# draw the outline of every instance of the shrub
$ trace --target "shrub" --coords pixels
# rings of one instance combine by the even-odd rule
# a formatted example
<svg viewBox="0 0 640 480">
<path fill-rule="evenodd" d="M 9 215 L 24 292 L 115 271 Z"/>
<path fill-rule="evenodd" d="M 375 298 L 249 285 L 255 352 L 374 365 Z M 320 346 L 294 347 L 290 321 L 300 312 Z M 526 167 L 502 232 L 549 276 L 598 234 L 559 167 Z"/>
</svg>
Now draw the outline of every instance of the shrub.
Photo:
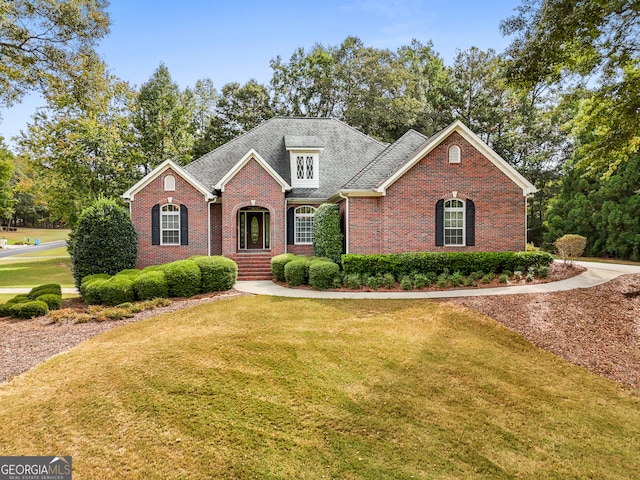
<svg viewBox="0 0 640 480">
<path fill-rule="evenodd" d="M 336 263 L 323 261 L 315 261 L 310 263 L 309 268 L 309 284 L 315 289 L 322 290 L 330 288 L 334 286 L 334 281 L 336 277 L 339 277 L 340 269 Z"/>
<path fill-rule="evenodd" d="M 60 284 L 45 284 L 32 288 L 28 295 L 30 299 L 34 300 L 38 297 L 45 294 L 54 294 L 60 296 L 62 295 L 61 288 Z"/>
<path fill-rule="evenodd" d="M 135 296 L 133 284 L 133 280 L 126 276 L 116 275 L 105 281 L 99 283 L 97 289 L 99 297 L 101 303 L 113 306 L 123 303 L 135 300 Z"/>
<path fill-rule="evenodd" d="M 300 286 L 308 283 L 309 275 L 309 267 L 311 263 L 307 258 L 299 258 L 291 261 L 286 264 L 284 270 L 286 282 L 292 286 Z"/>
<path fill-rule="evenodd" d="M 82 279 L 88 275 L 98 273 L 105 273 L 113 275 L 123 270 L 133 268 L 137 258 L 137 236 L 132 222 L 127 211 L 114 200 L 102 198 L 95 202 L 81 213 L 77 224 L 70 234 L 68 244 L 68 250 L 71 257 L 73 275 L 76 281 L 76 286 L 79 287 Z"/>
<path fill-rule="evenodd" d="M 495 277 L 495 274 L 491 273 L 488 273 L 482 277 L 480 281 L 484 284 L 488 284 L 492 282 Z"/>
<path fill-rule="evenodd" d="M 508 283 L 509 277 L 507 274 L 504 273 L 499 276 L 499 283 L 504 284 Z"/>
<path fill-rule="evenodd" d="M 173 297 L 190 297 L 199 293 L 201 286 L 201 273 L 197 263 L 192 260 L 178 260 L 164 265 L 163 271 L 164 271 L 168 285 L 169 295 Z"/>
<path fill-rule="evenodd" d="M 11 307 L 17 304 L 26 303 L 32 300 L 25 294 L 20 294 L 15 296 L 10 299 L 4 304 L 0 305 L 0 317 L 12 316 Z"/>
<path fill-rule="evenodd" d="M 61 308 L 62 303 L 62 299 L 61 295 L 47 293 L 37 297 L 36 300 L 41 301 L 47 304 L 49 310 L 57 310 Z"/>
<path fill-rule="evenodd" d="M 430 286 L 434 283 L 432 277 L 428 275 L 419 273 L 417 273 L 413 275 L 413 283 L 414 287 L 418 289 Z"/>
<path fill-rule="evenodd" d="M 556 240 L 554 244 L 559 254 L 565 262 L 569 262 L 573 258 L 581 256 L 586 246 L 586 237 L 580 235 L 570 234 L 566 234 Z"/>
<path fill-rule="evenodd" d="M 370 275 L 364 279 L 364 285 L 369 288 L 375 290 L 379 288 L 383 285 L 383 279 L 382 275 Z"/>
<path fill-rule="evenodd" d="M 98 279 L 102 279 L 106 280 L 112 277 L 108 274 L 93 274 L 87 276 L 82 279 L 81 284 L 79 289 L 82 296 L 84 296 L 84 290 L 88 284 L 94 280 Z"/>
<path fill-rule="evenodd" d="M 413 287 L 413 282 L 411 277 L 407 275 L 406 275 L 402 277 L 400 281 L 400 285 L 403 290 L 411 290 Z"/>
<path fill-rule="evenodd" d="M 238 265 L 232 260 L 222 256 L 196 256 L 191 258 L 199 267 L 201 274 L 201 292 L 208 292 L 223 291 L 231 289 L 236 282 L 238 274 Z"/>
<path fill-rule="evenodd" d="M 101 284 L 109 280 L 111 277 L 104 278 L 104 276 L 96 276 L 96 277 L 86 282 L 82 285 L 80 290 L 83 299 L 86 304 L 92 305 L 101 303 L 99 291 L 99 288 Z"/>
<path fill-rule="evenodd" d="M 343 247 L 343 235 L 340 225 L 340 215 L 339 206 L 335 204 L 326 203 L 319 206 L 316 210 L 313 222 L 313 243 L 314 255 L 318 257 L 327 257 L 336 264 L 340 264 Z"/>
<path fill-rule="evenodd" d="M 385 273 L 382 278 L 382 286 L 386 288 L 393 289 L 396 285 L 396 281 L 393 275 L 389 273 Z"/>
<path fill-rule="evenodd" d="M 132 280 L 142 273 L 142 270 L 134 269 L 126 269 L 117 273 L 118 276 L 126 276 L 131 278 Z"/>
<path fill-rule="evenodd" d="M 282 254 L 275 256 L 271 259 L 271 270 L 273 274 L 277 281 L 284 282 L 286 281 L 284 270 L 287 263 L 297 258 L 294 254 L 288 253 L 286 254 Z"/>
<path fill-rule="evenodd" d="M 344 286 L 350 289 L 358 289 L 362 287 L 362 279 L 360 275 L 358 274 L 345 274 L 343 280 Z"/>
<path fill-rule="evenodd" d="M 38 300 L 21 303 L 17 303 L 11 306 L 11 316 L 24 319 L 28 319 L 45 315 L 48 313 L 49 309 L 46 303 Z"/>
<path fill-rule="evenodd" d="M 157 298 L 164 298 L 168 297 L 169 292 L 167 280 L 164 272 L 157 270 L 153 270 L 151 271 L 145 271 L 135 278 L 133 285 L 134 291 L 137 299 L 142 300 L 151 300 Z"/>
</svg>

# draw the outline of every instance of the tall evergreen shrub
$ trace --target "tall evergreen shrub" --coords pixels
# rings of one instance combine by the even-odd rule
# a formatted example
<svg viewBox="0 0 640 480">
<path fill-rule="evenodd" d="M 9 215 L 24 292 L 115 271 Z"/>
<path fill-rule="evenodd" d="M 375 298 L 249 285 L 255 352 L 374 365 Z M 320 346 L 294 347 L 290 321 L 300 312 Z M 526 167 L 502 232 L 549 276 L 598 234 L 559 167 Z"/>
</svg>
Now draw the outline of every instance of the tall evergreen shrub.
<svg viewBox="0 0 640 480">
<path fill-rule="evenodd" d="M 83 211 L 80 215 L 78 223 L 72 230 L 68 243 L 68 250 L 71 255 L 73 275 L 75 279 L 76 287 L 80 286 L 82 278 L 88 275 L 102 273 L 113 275 L 123 270 L 133 268 L 137 259 L 137 236 L 132 222 L 127 211 L 114 200 L 101 198 Z"/>
<path fill-rule="evenodd" d="M 340 264 L 343 251 L 343 235 L 340 225 L 340 217 L 339 206 L 335 204 L 326 203 L 319 206 L 315 213 L 313 227 L 313 240 L 314 256 L 319 257 L 327 257 L 337 264 Z"/>
</svg>

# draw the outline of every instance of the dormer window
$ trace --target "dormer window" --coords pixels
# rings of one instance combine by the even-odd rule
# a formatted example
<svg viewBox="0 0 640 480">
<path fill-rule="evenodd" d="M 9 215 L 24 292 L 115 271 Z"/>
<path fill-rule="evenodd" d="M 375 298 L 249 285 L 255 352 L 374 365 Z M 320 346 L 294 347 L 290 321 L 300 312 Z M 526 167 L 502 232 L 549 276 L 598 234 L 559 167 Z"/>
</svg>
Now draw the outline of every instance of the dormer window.
<svg viewBox="0 0 640 480">
<path fill-rule="evenodd" d="M 319 158 L 322 148 L 320 140 L 314 136 L 285 136 L 285 148 L 290 152 L 291 172 L 291 186 L 294 188 L 318 188 L 320 171 L 319 164 Z"/>
</svg>

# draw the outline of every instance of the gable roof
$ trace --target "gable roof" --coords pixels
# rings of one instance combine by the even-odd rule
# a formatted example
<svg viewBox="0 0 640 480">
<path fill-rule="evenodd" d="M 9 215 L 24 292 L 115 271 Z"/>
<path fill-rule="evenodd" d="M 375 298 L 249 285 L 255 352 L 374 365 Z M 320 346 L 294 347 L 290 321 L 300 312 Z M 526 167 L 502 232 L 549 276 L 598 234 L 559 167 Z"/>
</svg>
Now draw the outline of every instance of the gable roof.
<svg viewBox="0 0 640 480">
<path fill-rule="evenodd" d="M 251 160 L 255 160 L 271 177 L 275 179 L 278 184 L 282 187 L 282 192 L 290 191 L 291 187 L 255 150 L 252 149 L 246 153 L 244 157 L 232 168 L 224 176 L 214 187 L 214 188 L 223 192 L 227 183 Z"/>
<path fill-rule="evenodd" d="M 167 159 L 155 168 L 122 195 L 123 198 L 128 200 L 133 201 L 136 193 L 140 191 L 158 177 L 170 169 L 175 173 L 180 176 L 202 194 L 208 200 L 213 199 L 214 195 L 195 178 L 183 168 L 170 159 Z"/>
<path fill-rule="evenodd" d="M 527 195 L 537 192 L 536 187 L 527 180 L 474 133 L 459 120 L 456 120 L 446 128 L 428 138 L 411 130 L 393 144 L 347 183 L 344 190 L 371 190 L 385 196 L 387 189 L 421 160 L 453 132 L 457 132 L 503 173 L 523 190 L 523 195 Z"/>
<path fill-rule="evenodd" d="M 273 117 L 260 125 L 223 145 L 189 164 L 184 169 L 213 191 L 217 186 L 249 151 L 254 150 L 279 176 L 286 184 L 291 185 L 290 153 L 286 148 L 305 147 L 321 150 L 320 157 L 319 188 L 292 188 L 288 196 L 295 198 L 328 198 L 342 188 L 346 179 L 351 178 L 374 158 L 380 154 L 388 145 L 368 136 L 343 122 L 332 118 Z M 301 145 L 301 143 L 312 143 L 312 145 Z"/>
</svg>

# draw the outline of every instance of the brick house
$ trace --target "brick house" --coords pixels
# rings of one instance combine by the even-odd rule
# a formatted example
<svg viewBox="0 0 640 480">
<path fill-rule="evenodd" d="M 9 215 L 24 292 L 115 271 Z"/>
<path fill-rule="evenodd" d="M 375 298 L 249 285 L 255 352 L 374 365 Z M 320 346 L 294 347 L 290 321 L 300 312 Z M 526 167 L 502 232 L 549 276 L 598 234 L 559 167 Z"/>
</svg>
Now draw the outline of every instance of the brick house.
<svg viewBox="0 0 640 480">
<path fill-rule="evenodd" d="M 336 119 L 275 117 L 182 168 L 167 159 L 122 195 L 129 203 L 139 242 L 138 267 L 163 263 L 196 255 L 224 255 L 238 261 L 240 279 L 269 277 L 269 259 L 284 252 L 312 255 L 313 217 L 316 208 L 325 201 L 340 204 L 346 253 L 391 253 L 415 251 L 516 251 L 524 249 L 526 242 L 526 197 L 535 192 L 536 188 L 458 120 L 429 138 L 411 129 L 393 144 L 380 142 Z"/>
</svg>

